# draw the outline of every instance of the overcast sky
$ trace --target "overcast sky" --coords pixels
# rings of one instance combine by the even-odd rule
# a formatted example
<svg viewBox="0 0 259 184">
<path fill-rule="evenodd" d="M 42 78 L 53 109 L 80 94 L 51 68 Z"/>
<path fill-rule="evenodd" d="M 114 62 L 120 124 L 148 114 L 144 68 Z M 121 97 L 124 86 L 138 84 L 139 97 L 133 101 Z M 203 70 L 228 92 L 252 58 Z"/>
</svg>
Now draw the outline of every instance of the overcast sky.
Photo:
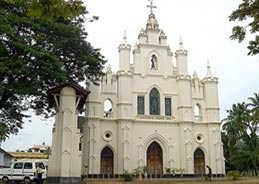
<svg viewBox="0 0 259 184">
<path fill-rule="evenodd" d="M 233 10 L 237 8 L 241 0 L 169 0 L 154 0 L 154 5 L 158 7 L 154 11 L 160 27 L 168 37 L 167 43 L 171 46 L 173 53 L 178 49 L 180 36 L 182 36 L 184 47 L 188 52 L 188 71 L 191 76 L 195 70 L 200 78 L 204 77 L 206 73 L 207 60 L 209 60 L 211 66 L 212 74 L 219 78 L 219 97 L 221 113 L 221 120 L 226 116 L 226 110 L 231 108 L 233 103 L 247 101 L 248 97 L 253 96 L 254 92 L 259 92 L 259 56 L 247 56 L 248 51 L 246 47 L 248 40 L 241 44 L 236 41 L 232 41 L 228 38 L 231 34 L 231 29 L 236 23 L 228 22 L 228 17 Z M 122 43 L 124 30 L 127 32 L 127 42 L 133 46 L 136 43 L 139 31 L 144 28 L 150 11 L 146 6 L 149 4 L 149 0 L 85 0 L 86 6 L 91 15 L 99 16 L 99 20 L 95 22 L 86 24 L 86 29 L 89 35 L 87 40 L 96 48 L 101 48 L 101 53 L 106 57 L 112 68 L 113 72 L 117 71 L 119 62 L 118 45 Z M 10 136 L 10 139 L 3 143 L 2 147 L 8 151 L 14 151 L 18 149 L 26 150 L 34 144 L 40 144 L 44 142 L 51 145 L 51 132 L 53 120 L 43 121 L 41 117 L 33 117 L 32 122 L 25 123 L 24 127 L 17 136 Z"/>
</svg>

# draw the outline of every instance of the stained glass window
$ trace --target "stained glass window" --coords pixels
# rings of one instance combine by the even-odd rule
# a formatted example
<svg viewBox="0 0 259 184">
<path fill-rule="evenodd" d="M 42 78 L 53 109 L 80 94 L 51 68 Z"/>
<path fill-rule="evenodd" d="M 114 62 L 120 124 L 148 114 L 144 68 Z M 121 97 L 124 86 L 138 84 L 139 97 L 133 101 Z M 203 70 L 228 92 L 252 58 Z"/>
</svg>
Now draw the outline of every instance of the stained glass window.
<svg viewBox="0 0 259 184">
<path fill-rule="evenodd" d="M 167 116 L 171 116 L 171 98 L 165 98 L 165 115 Z"/>
<path fill-rule="evenodd" d="M 138 114 L 144 114 L 144 96 L 138 96 L 137 99 L 137 108 Z"/>
<path fill-rule="evenodd" d="M 160 96 L 158 90 L 155 88 L 153 88 L 150 93 L 150 114 L 153 115 L 160 115 Z"/>
</svg>

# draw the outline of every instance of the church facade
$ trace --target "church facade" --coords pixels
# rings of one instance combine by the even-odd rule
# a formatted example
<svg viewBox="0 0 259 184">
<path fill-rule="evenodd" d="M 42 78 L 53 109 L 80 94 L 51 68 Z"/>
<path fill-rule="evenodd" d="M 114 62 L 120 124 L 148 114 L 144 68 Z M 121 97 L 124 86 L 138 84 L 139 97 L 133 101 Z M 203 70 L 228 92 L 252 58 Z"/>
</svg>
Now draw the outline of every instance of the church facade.
<svg viewBox="0 0 259 184">
<path fill-rule="evenodd" d="M 187 174 L 207 173 L 206 165 L 210 166 L 214 174 L 225 174 L 222 142 L 221 138 L 218 96 L 218 79 L 211 74 L 210 67 L 207 68 L 207 75 L 200 80 L 195 72 L 192 77 L 188 73 L 187 51 L 183 47 L 182 41 L 180 41 L 179 49 L 175 51 L 176 66 L 173 65 L 173 54 L 166 42 L 167 37 L 159 26 L 154 14 L 150 13 L 145 29 L 141 30 L 138 36 L 138 43 L 132 48 L 133 54 L 133 63 L 130 59 L 131 47 L 124 37 L 124 41 L 119 47 L 119 70 L 114 75 L 109 66 L 99 86 L 91 85 L 89 89 L 91 92 L 87 100 L 87 112 L 83 138 L 84 145 L 82 163 L 87 166 L 87 174 L 122 174 L 124 170 L 131 171 L 140 167 L 145 167 L 148 173 L 158 173 L 165 174 L 168 167 L 180 170 Z"/>
<path fill-rule="evenodd" d="M 119 69 L 115 75 L 109 66 L 99 85 L 90 85 L 88 89 L 90 93 L 75 85 L 67 84 L 51 89 L 49 93 L 51 103 L 56 105 L 57 114 L 53 134 L 52 154 L 50 155 L 49 170 L 49 182 L 68 182 L 79 181 L 82 174 L 91 177 L 102 174 L 112 176 L 121 174 L 125 171 L 131 172 L 137 168 L 144 168 L 147 173 L 161 176 L 166 173 L 177 171 L 185 175 L 208 174 L 207 165 L 212 168 L 212 174 L 225 175 L 225 167 L 221 137 L 218 95 L 218 79 L 212 75 L 209 65 L 206 76 L 200 79 L 195 72 L 192 76 L 188 74 L 187 52 L 184 48 L 181 39 L 178 48 L 174 54 L 167 44 L 167 37 L 159 25 L 153 12 L 151 3 L 151 12 L 148 18 L 145 29 L 141 30 L 138 36 L 138 42 L 132 49 L 125 37 L 123 43 L 119 45 Z M 83 124 L 83 132 L 80 132 L 76 124 L 79 106 L 86 104 L 86 111 Z M 133 52 L 133 61 L 129 60 L 131 52 Z M 172 62 L 175 56 L 175 66 Z"/>
</svg>

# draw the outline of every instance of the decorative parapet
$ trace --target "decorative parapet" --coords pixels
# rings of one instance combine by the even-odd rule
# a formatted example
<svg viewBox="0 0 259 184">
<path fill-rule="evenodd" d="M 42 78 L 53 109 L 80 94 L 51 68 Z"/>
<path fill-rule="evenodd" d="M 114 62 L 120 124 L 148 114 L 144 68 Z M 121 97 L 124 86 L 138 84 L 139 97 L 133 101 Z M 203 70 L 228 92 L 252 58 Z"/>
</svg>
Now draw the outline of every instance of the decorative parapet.
<svg viewBox="0 0 259 184">
<path fill-rule="evenodd" d="M 120 44 L 118 48 L 119 50 L 124 49 L 130 50 L 131 49 L 131 45 L 127 44 Z"/>
<path fill-rule="evenodd" d="M 218 78 L 216 77 L 211 78 L 209 77 L 205 77 L 202 81 L 203 83 L 208 82 L 213 82 L 218 83 Z"/>
<path fill-rule="evenodd" d="M 188 53 L 188 51 L 186 50 L 177 50 L 175 53 L 175 55 L 187 55 Z"/>
<path fill-rule="evenodd" d="M 153 120 L 174 120 L 175 122 L 176 118 L 172 116 L 168 116 L 154 115 L 137 115 L 136 118 L 137 119 Z"/>
</svg>

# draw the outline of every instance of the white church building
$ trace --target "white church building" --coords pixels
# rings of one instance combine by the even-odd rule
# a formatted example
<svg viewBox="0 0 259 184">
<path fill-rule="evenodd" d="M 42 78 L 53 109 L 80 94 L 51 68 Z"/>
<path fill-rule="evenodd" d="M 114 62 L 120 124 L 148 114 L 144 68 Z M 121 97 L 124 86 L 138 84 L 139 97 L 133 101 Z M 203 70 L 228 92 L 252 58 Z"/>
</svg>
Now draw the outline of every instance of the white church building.
<svg viewBox="0 0 259 184">
<path fill-rule="evenodd" d="M 187 176 L 209 173 L 206 166 L 211 166 L 213 175 L 225 175 L 225 167 L 221 137 L 218 95 L 218 78 L 213 76 L 209 66 L 207 66 L 207 75 L 200 79 L 195 72 L 191 77 L 188 72 L 187 52 L 184 48 L 181 40 L 179 44 L 179 49 L 173 53 L 167 43 L 167 37 L 161 28 L 152 10 L 153 6 L 151 1 L 151 10 L 145 28 L 140 31 L 137 44 L 133 47 L 127 43 L 126 38 L 119 46 L 119 70 L 114 74 L 109 66 L 99 85 L 90 85 L 88 89 L 91 93 L 76 85 L 65 84 L 49 91 L 49 95 L 56 107 L 57 111 L 55 126 L 53 132 L 52 154 L 49 163 L 49 174 L 50 181 L 57 182 L 76 181 L 82 174 L 92 177 L 102 174 L 107 174 L 111 176 L 122 174 L 125 170 L 131 172 L 138 167 L 145 167 L 148 174 L 162 176 L 167 173 L 168 168 L 180 171 Z M 83 126 L 83 133 L 78 130 L 77 123 L 78 107 L 86 104 L 86 111 Z M 130 53 L 134 53 L 132 62 L 130 58 Z M 176 65 L 172 64 L 175 58 Z"/>
</svg>

